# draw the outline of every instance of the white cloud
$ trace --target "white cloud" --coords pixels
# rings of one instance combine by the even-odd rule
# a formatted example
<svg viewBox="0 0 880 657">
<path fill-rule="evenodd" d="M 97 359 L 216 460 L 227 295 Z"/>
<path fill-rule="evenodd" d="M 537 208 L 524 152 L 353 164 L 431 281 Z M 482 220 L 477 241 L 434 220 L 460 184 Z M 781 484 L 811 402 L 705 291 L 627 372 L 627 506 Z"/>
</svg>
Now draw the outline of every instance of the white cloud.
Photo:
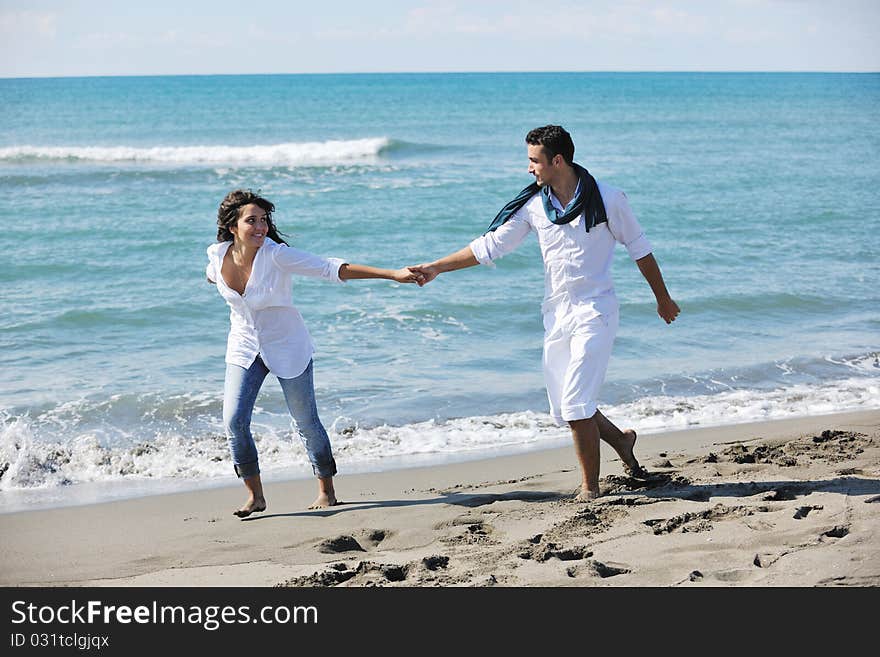
<svg viewBox="0 0 880 657">
<path fill-rule="evenodd" d="M 456 21 L 457 17 L 460 13 L 458 7 L 453 4 L 441 3 L 432 3 L 432 4 L 412 9 L 407 12 L 404 23 L 404 30 L 409 31 L 421 32 L 439 26 L 447 26 Z"/>
<path fill-rule="evenodd" d="M 709 22 L 705 16 L 697 16 L 685 11 L 666 8 L 660 8 L 650 12 L 653 18 L 655 23 L 654 27 L 658 33 L 671 34 L 676 34 L 701 35 L 706 33 L 709 26 Z"/>
<path fill-rule="evenodd" d="M 126 31 L 115 31 L 93 32 L 84 34 L 74 42 L 75 47 L 90 50 L 103 50 L 117 52 L 121 50 L 138 50 L 178 48 L 180 52 L 187 52 L 196 49 L 215 49 L 226 47 L 218 41 L 216 35 L 172 28 L 157 31 L 153 33 L 145 33 Z"/>
<path fill-rule="evenodd" d="M 20 11 L 8 11 L 0 12 L 0 33 L 27 38 L 39 37 L 53 39 L 57 36 L 58 13 L 53 12 L 42 12 L 26 10 Z"/>
<path fill-rule="evenodd" d="M 118 31 L 113 32 L 94 32 L 84 34 L 76 40 L 76 44 L 85 48 L 100 49 L 104 49 L 113 48 L 118 46 L 143 47 L 147 45 L 142 37 L 129 33 Z"/>
<path fill-rule="evenodd" d="M 726 30 L 724 33 L 724 38 L 726 42 L 736 45 L 753 45 L 761 43 L 777 43 L 779 40 L 779 35 L 771 31 L 752 28 L 745 28 L 735 27 Z"/>
</svg>

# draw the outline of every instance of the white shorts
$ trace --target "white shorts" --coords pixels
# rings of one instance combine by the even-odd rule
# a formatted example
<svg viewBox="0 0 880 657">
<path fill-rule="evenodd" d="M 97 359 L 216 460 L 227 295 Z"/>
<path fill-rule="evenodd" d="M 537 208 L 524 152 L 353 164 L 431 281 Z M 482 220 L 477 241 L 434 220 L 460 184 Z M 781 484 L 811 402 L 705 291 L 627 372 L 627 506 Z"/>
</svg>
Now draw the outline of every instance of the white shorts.
<svg viewBox="0 0 880 657">
<path fill-rule="evenodd" d="M 619 322 L 619 312 L 599 314 L 590 308 L 579 310 L 564 302 L 547 310 L 544 314 L 545 335 L 543 357 L 543 368 L 551 415 L 558 424 L 592 417 L 597 409 L 598 393 L 604 380 Z"/>
</svg>

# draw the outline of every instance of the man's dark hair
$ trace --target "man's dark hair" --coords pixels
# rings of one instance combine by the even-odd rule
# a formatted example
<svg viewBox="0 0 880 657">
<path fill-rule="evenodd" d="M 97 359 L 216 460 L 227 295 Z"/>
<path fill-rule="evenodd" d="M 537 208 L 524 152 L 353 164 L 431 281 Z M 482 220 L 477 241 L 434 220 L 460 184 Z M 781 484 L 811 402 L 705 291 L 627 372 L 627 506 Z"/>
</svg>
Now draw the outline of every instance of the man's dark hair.
<svg viewBox="0 0 880 657">
<path fill-rule="evenodd" d="M 548 160 L 552 160 L 557 154 L 561 155 L 570 167 L 573 163 L 573 159 L 575 148 L 571 136 L 563 127 L 556 125 L 549 125 L 541 127 L 535 128 L 528 133 L 525 140 L 527 144 L 534 145 L 539 145 L 543 147 L 548 157 Z"/>
<path fill-rule="evenodd" d="M 272 218 L 275 207 L 273 203 L 250 190 L 237 189 L 227 194 L 223 200 L 218 210 L 218 223 L 217 241 L 233 241 L 233 235 L 230 229 L 237 224 L 241 208 L 250 204 L 255 204 L 266 212 L 266 216 L 268 227 L 266 236 L 277 243 L 287 244 L 276 227 Z"/>
</svg>

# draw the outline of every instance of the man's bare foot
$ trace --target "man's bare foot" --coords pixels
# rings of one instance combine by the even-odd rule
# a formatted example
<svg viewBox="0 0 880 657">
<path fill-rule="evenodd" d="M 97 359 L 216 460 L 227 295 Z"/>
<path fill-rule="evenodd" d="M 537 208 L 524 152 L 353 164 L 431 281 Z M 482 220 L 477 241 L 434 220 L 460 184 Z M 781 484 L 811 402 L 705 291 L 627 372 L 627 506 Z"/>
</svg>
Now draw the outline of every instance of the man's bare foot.
<svg viewBox="0 0 880 657">
<path fill-rule="evenodd" d="M 338 503 L 336 496 L 325 493 L 320 493 L 316 499 L 307 509 L 314 509 L 325 508 L 337 505 Z"/>
<path fill-rule="evenodd" d="M 638 462 L 634 455 L 634 447 L 637 437 L 635 430 L 629 429 L 622 432 L 624 437 L 623 441 L 626 452 L 628 452 L 628 458 L 622 458 L 623 468 L 626 474 L 631 477 L 641 479 L 647 478 L 649 474 Z"/>
<path fill-rule="evenodd" d="M 261 498 L 262 499 L 251 499 L 241 508 L 233 512 L 233 515 L 242 518 L 247 517 L 253 513 L 265 511 L 267 507 L 265 499 Z"/>
<path fill-rule="evenodd" d="M 601 491 L 597 490 L 590 490 L 583 486 L 581 486 L 580 491 L 576 497 L 575 496 L 575 501 L 582 502 L 588 502 L 596 499 L 601 496 Z"/>
</svg>

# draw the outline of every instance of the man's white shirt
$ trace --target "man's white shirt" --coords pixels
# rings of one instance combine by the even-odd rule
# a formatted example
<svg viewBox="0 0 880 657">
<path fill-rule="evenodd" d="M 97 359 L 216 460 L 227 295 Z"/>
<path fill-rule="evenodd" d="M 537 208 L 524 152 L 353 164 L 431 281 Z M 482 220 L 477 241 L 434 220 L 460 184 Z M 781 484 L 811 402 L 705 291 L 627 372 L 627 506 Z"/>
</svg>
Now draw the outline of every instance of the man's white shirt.
<svg viewBox="0 0 880 657">
<path fill-rule="evenodd" d="M 546 215 L 540 193 L 535 195 L 503 225 L 494 231 L 472 240 L 470 247 L 480 264 L 493 266 L 496 260 L 510 253 L 518 247 L 530 232 L 536 232 L 543 258 L 545 277 L 545 293 L 541 311 L 546 313 L 561 302 L 578 309 L 581 316 L 609 314 L 619 310 L 611 276 L 611 267 L 615 245 L 619 243 L 625 246 L 631 259 L 635 261 L 651 253 L 652 247 L 635 217 L 623 191 L 597 181 L 609 221 L 594 226 L 589 232 L 585 231 L 583 214 L 569 223 L 558 225 L 551 222 Z M 564 209 L 551 191 L 551 201 L 559 211 Z"/>
</svg>

